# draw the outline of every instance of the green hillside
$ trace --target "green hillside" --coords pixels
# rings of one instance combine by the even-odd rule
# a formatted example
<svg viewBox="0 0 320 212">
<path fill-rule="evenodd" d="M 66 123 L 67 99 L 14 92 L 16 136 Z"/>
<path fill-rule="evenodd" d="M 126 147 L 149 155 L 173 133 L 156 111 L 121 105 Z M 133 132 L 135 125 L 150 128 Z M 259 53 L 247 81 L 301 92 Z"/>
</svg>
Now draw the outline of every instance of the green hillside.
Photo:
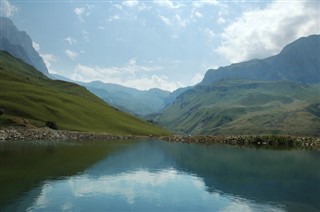
<svg viewBox="0 0 320 212">
<path fill-rule="evenodd" d="M 57 80 L 52 80 L 36 70 L 32 67 L 13 57 L 7 53 L 1 51 L 0 56 L 0 107 L 5 110 L 4 114 L 0 118 L 0 126 L 14 125 L 20 122 L 28 123 L 28 125 L 40 127 L 47 121 L 55 121 L 60 129 L 97 132 L 103 132 L 112 134 L 129 135 L 127 134 L 138 135 L 154 134 L 152 135 L 168 134 L 169 132 L 151 124 L 147 123 L 128 114 L 120 111 L 108 105 L 84 88 L 75 84 Z"/>
<path fill-rule="evenodd" d="M 313 135 L 320 135 L 320 89 L 319 85 L 310 85 L 302 84 L 286 81 L 262 81 L 229 80 L 227 81 L 220 81 L 208 86 L 198 86 L 187 91 L 178 97 L 176 101 L 165 109 L 161 114 L 154 118 L 154 120 L 175 131 L 181 133 L 224 135 L 265 134 Z"/>
</svg>

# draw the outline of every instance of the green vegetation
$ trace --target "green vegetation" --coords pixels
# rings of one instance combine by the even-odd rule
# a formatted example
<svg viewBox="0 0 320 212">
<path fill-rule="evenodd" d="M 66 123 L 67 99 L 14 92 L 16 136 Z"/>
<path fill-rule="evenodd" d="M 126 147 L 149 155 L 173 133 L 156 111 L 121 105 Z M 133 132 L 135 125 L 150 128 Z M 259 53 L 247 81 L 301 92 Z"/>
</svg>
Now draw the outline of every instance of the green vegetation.
<svg viewBox="0 0 320 212">
<path fill-rule="evenodd" d="M 32 67 L 13 57 L 7 53 L 1 51 L 0 58 L 0 73 L 1 77 L 0 92 L 0 107 L 6 110 L 0 119 L 0 126 L 6 126 L 10 125 L 21 124 L 40 127 L 44 126 L 45 122 L 50 121 L 56 123 L 59 129 L 98 132 L 102 132 L 110 134 L 127 135 L 129 134 L 134 135 L 157 135 L 170 134 L 165 130 L 120 111 L 110 106 L 84 88 L 75 84 L 57 80 L 52 80 L 36 70 Z"/>
<path fill-rule="evenodd" d="M 208 86 L 198 86 L 186 92 L 177 98 L 176 102 L 165 109 L 164 112 L 156 117 L 155 121 L 159 122 L 171 129 L 177 132 L 182 133 L 224 135 L 270 134 L 305 135 L 320 135 L 320 112 L 319 101 L 320 94 L 319 85 L 310 85 L 286 81 L 258 81 L 236 80 L 227 80 L 214 83 Z"/>
</svg>

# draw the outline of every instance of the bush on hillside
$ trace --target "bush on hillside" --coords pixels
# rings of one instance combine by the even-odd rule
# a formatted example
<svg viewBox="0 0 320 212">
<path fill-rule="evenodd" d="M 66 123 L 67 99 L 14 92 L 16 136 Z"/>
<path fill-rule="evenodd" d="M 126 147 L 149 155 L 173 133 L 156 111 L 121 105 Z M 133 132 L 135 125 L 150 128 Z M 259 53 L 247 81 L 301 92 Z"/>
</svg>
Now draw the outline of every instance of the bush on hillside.
<svg viewBox="0 0 320 212">
<path fill-rule="evenodd" d="M 51 129 L 57 130 L 58 128 L 57 124 L 53 121 L 47 121 L 45 124 L 45 126 L 50 128 Z"/>
</svg>

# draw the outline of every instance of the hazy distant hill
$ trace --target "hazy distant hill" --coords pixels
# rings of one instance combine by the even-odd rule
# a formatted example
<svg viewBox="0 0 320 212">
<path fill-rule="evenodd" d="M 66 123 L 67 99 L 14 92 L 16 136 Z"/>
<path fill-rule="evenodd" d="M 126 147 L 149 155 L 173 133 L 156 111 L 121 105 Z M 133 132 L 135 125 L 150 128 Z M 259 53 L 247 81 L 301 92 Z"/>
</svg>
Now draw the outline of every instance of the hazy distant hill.
<svg viewBox="0 0 320 212">
<path fill-rule="evenodd" d="M 320 55 L 320 35 L 314 35 L 306 38 L 302 38 L 286 46 L 279 55 L 260 60 L 256 60 L 235 64 L 215 70 L 209 70 L 201 84 L 184 92 L 170 105 L 165 108 L 162 113 L 155 116 L 154 120 L 177 132 L 197 134 L 221 134 L 225 135 L 238 134 L 279 134 L 302 135 L 320 135 Z"/>
<path fill-rule="evenodd" d="M 1 59 L 0 62 L 1 88 L 0 97 L 0 107 L 4 109 L 4 114 L 0 118 L 0 126 L 4 126 L 20 124 L 26 124 L 37 126 L 43 126 L 46 121 L 53 121 L 57 123 L 58 127 L 62 129 L 86 131 L 99 132 L 103 132 L 111 134 L 122 134 L 120 135 L 134 134 L 147 135 L 152 134 L 154 135 L 167 134 L 167 131 L 122 112 L 110 106 L 83 87 L 73 83 L 50 79 L 32 67 L 13 57 L 9 54 L 1 51 L 0 54 Z"/>
<path fill-rule="evenodd" d="M 208 70 L 201 84 L 206 85 L 224 79 L 241 79 L 264 80 L 287 80 L 305 83 L 315 83 L 320 82 L 320 35 L 313 35 L 301 38 L 288 45 L 277 55 L 264 59 L 257 59 L 245 62 L 229 65 L 231 66 L 221 67 L 216 70 Z"/>
<path fill-rule="evenodd" d="M 104 83 L 100 81 L 95 81 L 88 83 L 76 82 L 88 88 L 93 93 L 101 98 L 106 102 L 113 106 L 125 111 L 138 115 L 144 115 L 156 112 L 161 109 L 165 106 L 165 100 L 170 94 L 170 92 L 158 89 L 154 89 L 143 91 L 115 84 L 108 83 Z"/>
<path fill-rule="evenodd" d="M 105 83 L 101 81 L 95 81 L 87 83 L 86 82 L 74 81 L 63 76 L 54 74 L 49 74 L 53 79 L 57 79 L 76 83 L 85 87 L 93 93 L 102 99 L 109 104 L 123 111 L 129 112 L 129 113 L 144 117 L 148 116 L 150 114 L 156 113 L 163 109 L 166 105 L 171 103 L 175 100 L 177 96 L 184 92 L 187 88 L 180 88 L 172 92 L 159 89 L 155 88 L 147 90 L 139 90 L 134 88 L 126 87 L 121 85 L 110 83 Z"/>
<path fill-rule="evenodd" d="M 0 36 L 0 50 L 6 51 L 15 57 L 20 59 L 26 63 L 32 66 L 46 75 L 49 75 L 48 70 L 42 58 L 39 54 L 33 47 L 32 41 L 28 34 L 23 31 L 19 31 L 12 21 L 9 19 L 4 17 L 0 17 L 0 27 L 1 31 Z"/>
</svg>

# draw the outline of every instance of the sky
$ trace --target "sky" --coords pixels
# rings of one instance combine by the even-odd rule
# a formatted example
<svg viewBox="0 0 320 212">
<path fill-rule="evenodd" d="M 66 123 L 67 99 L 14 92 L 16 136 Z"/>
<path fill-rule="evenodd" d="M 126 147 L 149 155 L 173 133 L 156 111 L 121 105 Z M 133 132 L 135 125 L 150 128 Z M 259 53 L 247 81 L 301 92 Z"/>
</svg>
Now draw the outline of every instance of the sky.
<svg viewBox="0 0 320 212">
<path fill-rule="evenodd" d="M 43 58 L 48 68 L 50 73 L 58 74 L 75 80 L 87 82 L 98 80 L 108 83 L 114 83 L 143 90 L 154 88 L 172 91 L 178 88 L 193 85 L 201 81 L 207 70 L 229 65 L 234 63 L 257 58 L 264 58 L 279 53 L 284 46 L 300 37 L 316 34 L 320 34 L 320 1 L 281 0 L 275 1 L 247 1 L 243 0 L 225 1 L 210 0 L 196 1 L 147 0 L 111 1 L 98 0 L 94 1 L 42 0 L 1 0 L 1 16 L 7 17 L 14 21 L 19 30 L 26 31 L 33 40 L 33 45 Z"/>
</svg>

